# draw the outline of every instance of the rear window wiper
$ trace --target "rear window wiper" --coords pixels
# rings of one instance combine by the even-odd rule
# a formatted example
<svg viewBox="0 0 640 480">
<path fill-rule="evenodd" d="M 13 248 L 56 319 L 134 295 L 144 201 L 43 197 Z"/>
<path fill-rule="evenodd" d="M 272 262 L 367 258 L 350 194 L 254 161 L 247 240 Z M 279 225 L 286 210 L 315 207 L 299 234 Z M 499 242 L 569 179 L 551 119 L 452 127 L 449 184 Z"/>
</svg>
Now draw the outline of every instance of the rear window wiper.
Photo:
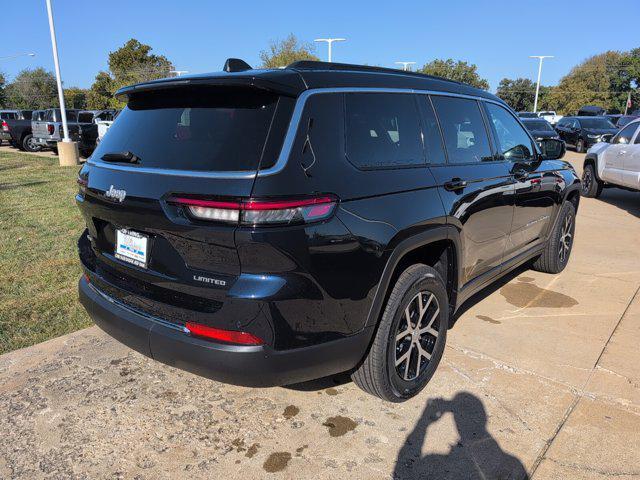
<svg viewBox="0 0 640 480">
<path fill-rule="evenodd" d="M 102 156 L 101 159 L 106 162 L 111 162 L 136 163 L 140 163 L 141 158 L 136 155 L 130 151 L 125 151 L 123 152 L 107 153 Z"/>
</svg>

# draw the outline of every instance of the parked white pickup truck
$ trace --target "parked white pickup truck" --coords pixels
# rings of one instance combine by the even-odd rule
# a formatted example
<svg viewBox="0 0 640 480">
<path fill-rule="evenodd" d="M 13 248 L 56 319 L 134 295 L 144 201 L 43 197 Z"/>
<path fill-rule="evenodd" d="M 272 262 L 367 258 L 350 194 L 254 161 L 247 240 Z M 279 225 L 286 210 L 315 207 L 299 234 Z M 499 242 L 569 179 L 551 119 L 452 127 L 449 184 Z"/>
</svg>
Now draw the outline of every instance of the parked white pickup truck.
<svg viewBox="0 0 640 480">
<path fill-rule="evenodd" d="M 582 195 L 586 197 L 598 197 L 604 187 L 617 187 L 640 191 L 640 118 L 628 124 L 613 137 L 609 143 L 597 143 L 588 150 L 584 162 L 582 181 Z"/>
<path fill-rule="evenodd" d="M 538 113 L 538 116 L 544 119 L 552 125 L 555 125 L 559 120 L 563 118 L 563 116 L 561 115 L 557 115 L 555 111 L 542 111 Z"/>
</svg>

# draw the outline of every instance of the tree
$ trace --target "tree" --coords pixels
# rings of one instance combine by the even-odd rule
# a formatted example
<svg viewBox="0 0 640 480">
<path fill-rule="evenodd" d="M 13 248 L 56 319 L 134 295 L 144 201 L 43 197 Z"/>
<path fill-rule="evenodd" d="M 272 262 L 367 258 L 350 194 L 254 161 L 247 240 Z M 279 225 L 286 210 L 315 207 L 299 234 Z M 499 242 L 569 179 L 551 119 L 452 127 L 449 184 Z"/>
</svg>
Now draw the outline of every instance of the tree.
<svg viewBox="0 0 640 480">
<path fill-rule="evenodd" d="M 97 74 L 94 82 L 88 92 L 87 97 L 87 107 L 90 109 L 104 109 L 118 106 L 117 101 L 113 96 L 113 93 L 117 90 L 114 86 L 114 81 L 108 73 L 102 71 Z"/>
<path fill-rule="evenodd" d="M 152 47 L 144 44 L 135 39 L 129 39 L 124 46 L 115 51 L 110 53 L 108 62 L 111 75 L 115 82 L 116 89 L 128 85 L 153 80 L 170 76 L 174 66 L 165 56 L 151 54 Z"/>
<path fill-rule="evenodd" d="M 631 97 L 632 105 L 630 111 L 640 110 L 640 48 L 634 48 L 627 55 L 630 63 L 629 72 L 630 79 L 634 86 L 631 90 Z"/>
<path fill-rule="evenodd" d="M 314 55 L 314 48 L 313 44 L 305 43 L 299 43 L 298 39 L 291 33 L 285 40 L 277 41 L 272 41 L 268 51 L 260 51 L 260 57 L 262 64 L 262 68 L 275 68 L 284 67 L 298 60 L 308 60 L 319 61 L 318 57 Z"/>
<path fill-rule="evenodd" d="M 124 86 L 171 76 L 174 66 L 165 56 L 152 54 L 152 47 L 142 43 L 135 39 L 130 39 L 121 48 L 109 53 L 108 61 L 109 71 L 98 73 L 88 95 L 88 103 L 91 108 L 122 107 L 122 103 L 112 98 L 115 91 Z"/>
<path fill-rule="evenodd" d="M 536 85 L 530 79 L 524 78 L 518 78 L 514 80 L 506 78 L 503 78 L 500 82 L 497 89 L 496 95 L 507 103 L 516 111 L 530 111 L 533 109 Z"/>
<path fill-rule="evenodd" d="M 13 81 L 6 86 L 5 91 L 7 104 L 14 108 L 23 109 L 44 109 L 58 106 L 57 87 L 55 78 L 53 74 L 40 67 L 35 69 L 26 69 L 20 72 Z"/>
<path fill-rule="evenodd" d="M 4 75 L 1 71 L 0 74 L 0 107 L 6 107 L 6 101 L 5 86 L 6 80 Z"/>
<path fill-rule="evenodd" d="M 71 87 L 69 88 L 65 88 L 63 89 L 65 101 L 65 107 L 72 109 L 87 109 L 87 90 L 76 87 Z"/>
<path fill-rule="evenodd" d="M 565 76 L 561 79 L 559 84 L 549 95 L 549 103 L 555 105 L 554 109 L 565 115 L 575 113 L 582 105 L 599 105 L 611 112 L 623 112 L 627 99 L 628 93 L 633 90 L 633 83 L 637 83 L 637 76 L 634 80 L 635 70 L 635 60 L 632 52 L 610 51 L 591 57 L 575 67 Z M 633 96 L 638 96 L 636 91 Z"/>
<path fill-rule="evenodd" d="M 436 76 L 465 83 L 477 88 L 488 90 L 489 84 L 486 79 L 481 78 L 477 72 L 477 66 L 474 64 L 470 64 L 465 61 L 455 61 L 451 59 L 444 60 L 436 59 L 424 65 L 418 72 Z"/>
</svg>

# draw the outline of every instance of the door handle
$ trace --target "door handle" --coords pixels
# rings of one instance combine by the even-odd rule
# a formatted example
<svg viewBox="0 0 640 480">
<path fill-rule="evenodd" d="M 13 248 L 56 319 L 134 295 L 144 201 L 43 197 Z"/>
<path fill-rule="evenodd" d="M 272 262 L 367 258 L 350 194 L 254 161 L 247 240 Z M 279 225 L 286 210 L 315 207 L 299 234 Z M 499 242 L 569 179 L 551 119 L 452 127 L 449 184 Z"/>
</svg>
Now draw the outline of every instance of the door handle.
<svg viewBox="0 0 640 480">
<path fill-rule="evenodd" d="M 456 177 L 447 182 L 444 183 L 444 188 L 449 191 L 453 191 L 460 190 L 464 189 L 467 185 L 467 182 L 461 179 Z"/>
<path fill-rule="evenodd" d="M 626 150 L 620 150 L 618 153 L 618 155 L 623 155 L 627 153 Z"/>
</svg>

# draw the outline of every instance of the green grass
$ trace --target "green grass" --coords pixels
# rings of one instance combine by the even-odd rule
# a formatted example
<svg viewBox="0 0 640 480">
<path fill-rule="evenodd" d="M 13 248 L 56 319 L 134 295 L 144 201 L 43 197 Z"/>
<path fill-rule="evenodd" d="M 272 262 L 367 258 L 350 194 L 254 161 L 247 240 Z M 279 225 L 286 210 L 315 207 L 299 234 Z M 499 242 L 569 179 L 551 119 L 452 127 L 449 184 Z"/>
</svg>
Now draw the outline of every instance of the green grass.
<svg viewBox="0 0 640 480">
<path fill-rule="evenodd" d="M 85 227 L 74 200 L 77 189 L 76 179 L 79 167 L 60 167 L 57 160 L 24 154 L 0 152 L 0 354 L 37 343 L 83 328 L 92 323 L 78 301 L 77 281 L 81 274 L 75 241 Z"/>
</svg>

